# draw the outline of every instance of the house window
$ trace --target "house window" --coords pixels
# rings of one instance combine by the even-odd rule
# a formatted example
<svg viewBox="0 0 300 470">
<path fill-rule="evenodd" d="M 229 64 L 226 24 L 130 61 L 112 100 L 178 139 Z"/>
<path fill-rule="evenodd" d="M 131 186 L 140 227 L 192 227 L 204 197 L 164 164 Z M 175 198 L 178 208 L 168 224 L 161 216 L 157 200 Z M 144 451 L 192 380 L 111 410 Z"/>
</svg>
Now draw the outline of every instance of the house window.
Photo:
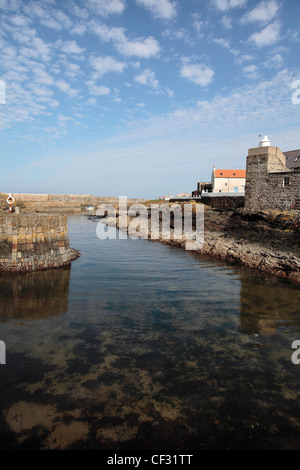
<svg viewBox="0 0 300 470">
<path fill-rule="evenodd" d="M 283 180 L 283 187 L 289 186 L 290 182 L 290 178 L 288 177 L 284 177 Z"/>
</svg>

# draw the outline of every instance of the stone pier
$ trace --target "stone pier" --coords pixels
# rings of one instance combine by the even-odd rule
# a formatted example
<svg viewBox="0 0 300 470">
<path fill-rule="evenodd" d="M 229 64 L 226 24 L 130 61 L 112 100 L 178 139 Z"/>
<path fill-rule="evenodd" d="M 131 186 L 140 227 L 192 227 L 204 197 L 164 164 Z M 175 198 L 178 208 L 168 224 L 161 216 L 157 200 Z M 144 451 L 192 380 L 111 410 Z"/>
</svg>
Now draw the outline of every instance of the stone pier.
<svg viewBox="0 0 300 470">
<path fill-rule="evenodd" d="M 73 249 L 69 245 L 69 241 L 67 221 L 67 216 L 63 215 L 55 215 L 17 214 L 12 214 L 0 215 L 0 272 L 27 272 L 47 270 L 71 265 L 71 261 L 79 257 L 79 252 Z"/>
</svg>

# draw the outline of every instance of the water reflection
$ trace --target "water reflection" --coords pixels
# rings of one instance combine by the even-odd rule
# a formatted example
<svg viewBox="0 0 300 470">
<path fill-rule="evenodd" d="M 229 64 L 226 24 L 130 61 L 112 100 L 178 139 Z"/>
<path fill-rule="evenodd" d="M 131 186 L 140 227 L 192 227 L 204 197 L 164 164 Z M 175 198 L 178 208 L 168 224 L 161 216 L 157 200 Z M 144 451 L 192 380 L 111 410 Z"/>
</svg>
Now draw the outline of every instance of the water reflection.
<svg viewBox="0 0 300 470">
<path fill-rule="evenodd" d="M 291 341 L 300 338 L 299 305 L 299 289 L 287 282 L 269 278 L 192 253 L 144 240 L 99 241 L 95 235 L 95 224 L 91 221 L 73 218 L 70 233 L 72 245 L 82 250 L 82 256 L 72 266 L 69 291 L 70 271 L 45 273 L 24 277 L 20 283 L 11 280 L 1 285 L 0 303 L 1 315 L 7 316 L 6 304 L 14 318 L 22 312 L 30 319 L 32 311 L 37 309 L 37 321 L 13 322 L 0 320 L 1 338 L 7 343 L 7 365 L 0 368 L 0 448 L 85 449 L 155 449 L 163 450 L 254 448 L 300 448 L 300 413 L 298 405 L 298 371 L 291 361 Z M 47 318 L 42 316 L 47 310 L 51 312 Z M 57 315 L 58 311 L 67 311 L 66 315 Z"/>
<path fill-rule="evenodd" d="M 298 314 L 300 307 L 300 290 L 295 286 L 288 282 L 277 280 L 267 276 L 255 274 L 248 270 L 245 272 L 241 269 L 241 291 L 240 296 L 241 306 L 240 319 L 242 333 L 265 335 L 271 335 L 275 334 L 278 328 L 283 326 L 300 327 L 300 315 Z"/>
<path fill-rule="evenodd" d="M 36 273 L 29 273 L 11 276 L 0 277 L 0 318 L 5 319 L 20 319 L 27 320 L 40 319 L 55 315 L 60 315 L 66 312 L 68 308 L 68 299 L 71 267 L 66 268 Z"/>
</svg>

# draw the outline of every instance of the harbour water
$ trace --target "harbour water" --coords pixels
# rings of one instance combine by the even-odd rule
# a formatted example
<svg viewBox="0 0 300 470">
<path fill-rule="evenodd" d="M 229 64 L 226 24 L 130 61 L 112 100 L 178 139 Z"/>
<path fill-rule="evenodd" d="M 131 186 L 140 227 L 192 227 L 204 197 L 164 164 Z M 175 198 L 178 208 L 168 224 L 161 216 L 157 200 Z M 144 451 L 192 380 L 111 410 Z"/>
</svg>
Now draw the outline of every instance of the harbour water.
<svg viewBox="0 0 300 470">
<path fill-rule="evenodd" d="M 300 449 L 299 365 L 292 362 L 292 343 L 300 338 L 300 288 L 290 283 L 180 249 L 145 240 L 99 240 L 96 235 L 96 223 L 84 215 L 68 217 L 70 245 L 81 252 L 81 257 L 66 269 L 0 278 L 0 338 L 6 345 L 6 364 L 0 364 L 0 449 L 29 449 L 193 450 L 212 449 Z"/>
</svg>

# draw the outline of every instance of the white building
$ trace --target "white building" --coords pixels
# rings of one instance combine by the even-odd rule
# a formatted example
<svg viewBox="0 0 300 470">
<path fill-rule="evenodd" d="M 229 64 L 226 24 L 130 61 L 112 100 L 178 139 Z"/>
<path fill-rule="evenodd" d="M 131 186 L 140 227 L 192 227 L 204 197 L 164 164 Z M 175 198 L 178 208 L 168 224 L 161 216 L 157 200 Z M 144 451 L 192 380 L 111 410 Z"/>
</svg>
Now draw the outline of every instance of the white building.
<svg viewBox="0 0 300 470">
<path fill-rule="evenodd" d="M 212 192 L 215 193 L 232 193 L 230 192 L 237 193 L 245 193 L 246 175 L 246 170 L 224 169 L 217 169 L 213 166 L 212 177 Z"/>
</svg>

